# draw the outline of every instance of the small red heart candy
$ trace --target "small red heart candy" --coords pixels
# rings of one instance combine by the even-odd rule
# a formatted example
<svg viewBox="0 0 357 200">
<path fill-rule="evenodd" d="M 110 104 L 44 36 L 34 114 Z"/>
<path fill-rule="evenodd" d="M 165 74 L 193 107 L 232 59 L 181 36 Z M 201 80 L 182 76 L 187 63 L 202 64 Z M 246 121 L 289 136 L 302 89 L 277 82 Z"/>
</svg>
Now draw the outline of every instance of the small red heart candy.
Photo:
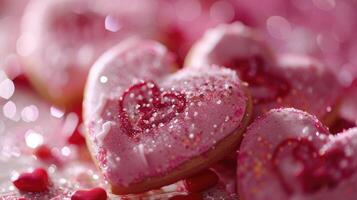
<svg viewBox="0 0 357 200">
<path fill-rule="evenodd" d="M 108 198 L 105 190 L 101 188 L 92 188 L 94 189 L 86 190 L 79 190 L 74 193 L 71 197 L 71 200 L 105 200 Z"/>
<path fill-rule="evenodd" d="M 25 65 L 24 70 L 30 81 L 41 94 L 59 106 L 71 107 L 81 102 L 86 79 L 90 68 L 94 62 L 101 54 L 115 43 L 124 39 L 131 35 L 151 35 L 155 32 L 153 27 L 148 29 L 148 25 L 156 23 L 154 14 L 147 14 L 154 11 L 155 6 L 149 3 L 140 2 L 140 6 L 132 6 L 129 13 L 127 9 L 116 6 L 112 6 L 113 2 L 110 0 L 101 0 L 93 2 L 89 2 L 85 0 L 71 1 L 73 0 L 63 0 L 61 1 L 30 1 L 23 15 L 22 21 L 23 29 L 23 34 L 27 36 L 21 43 L 21 48 L 25 49 L 29 48 L 33 50 L 21 54 Z M 131 20 L 141 16 L 145 16 L 145 20 Z M 33 18 L 37 21 L 41 21 L 41 23 L 34 23 Z"/>
<path fill-rule="evenodd" d="M 37 168 L 31 172 L 27 172 L 20 174 L 18 178 L 13 181 L 14 186 L 17 188 L 21 191 L 28 192 L 43 192 L 47 190 L 49 188 L 50 184 L 48 175 L 46 170 L 42 168 Z"/>
</svg>

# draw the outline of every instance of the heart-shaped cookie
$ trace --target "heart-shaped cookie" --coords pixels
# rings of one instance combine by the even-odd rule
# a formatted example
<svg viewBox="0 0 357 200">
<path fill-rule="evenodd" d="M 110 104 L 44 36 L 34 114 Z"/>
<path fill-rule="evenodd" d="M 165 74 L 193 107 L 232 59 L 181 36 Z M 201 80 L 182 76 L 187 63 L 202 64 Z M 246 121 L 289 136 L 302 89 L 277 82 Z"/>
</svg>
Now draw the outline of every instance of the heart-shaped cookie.
<svg viewBox="0 0 357 200">
<path fill-rule="evenodd" d="M 171 57 L 164 46 L 153 41 L 132 39 L 122 43 L 105 53 L 96 63 L 90 72 L 84 100 L 84 119 L 88 131 L 87 138 L 91 152 L 102 172 L 111 185 L 113 192 L 119 194 L 136 193 L 156 188 L 176 181 L 199 171 L 234 149 L 240 141 L 241 134 L 249 120 L 250 101 L 244 86 L 234 71 L 216 67 L 207 68 L 206 70 L 186 69 L 173 73 L 173 65 Z"/>
<path fill-rule="evenodd" d="M 70 0 L 54 1 L 47 1 L 35 0 L 30 2 L 25 11 L 22 21 L 22 33 L 18 45 L 19 53 L 22 57 L 25 65 L 24 70 L 34 86 L 42 95 L 49 99 L 57 105 L 69 107 L 81 102 L 83 96 L 83 92 L 89 70 L 98 57 L 115 43 L 119 42 L 130 35 L 152 35 L 152 28 L 148 28 L 149 24 L 154 23 L 154 15 L 149 3 L 144 2 L 140 2 L 140 6 L 133 6 L 129 9 L 125 9 L 121 6 L 112 6 L 114 2 L 110 0 L 91 1 L 81 0 L 74 1 Z M 146 20 L 135 20 L 144 18 Z"/>
<path fill-rule="evenodd" d="M 249 84 L 253 99 L 254 107 L 253 115 L 256 116 L 273 108 L 286 107 L 293 107 L 304 110 L 317 116 L 325 122 L 330 123 L 339 95 L 340 87 L 333 74 L 327 70 L 327 68 L 317 61 L 311 58 L 301 56 L 289 55 L 279 55 L 277 60 L 270 48 L 266 45 L 261 37 L 254 30 L 239 23 L 233 23 L 219 26 L 206 32 L 202 39 L 197 42 L 191 50 L 185 64 L 188 67 L 200 68 L 214 64 L 227 67 L 235 70 L 241 79 Z"/>
<path fill-rule="evenodd" d="M 246 133 L 241 145 L 238 157 L 238 167 L 237 171 L 238 189 L 240 194 L 243 199 L 257 200 L 264 200 L 273 199 L 277 200 L 296 199 L 302 199 L 321 200 L 326 199 L 333 200 L 342 199 L 351 200 L 356 199 L 357 195 L 356 189 L 357 185 L 357 161 L 356 157 L 357 147 L 357 128 L 351 129 L 337 135 L 338 136 L 330 135 L 328 130 L 314 117 L 302 111 L 289 108 L 272 110 L 251 124 Z"/>
</svg>

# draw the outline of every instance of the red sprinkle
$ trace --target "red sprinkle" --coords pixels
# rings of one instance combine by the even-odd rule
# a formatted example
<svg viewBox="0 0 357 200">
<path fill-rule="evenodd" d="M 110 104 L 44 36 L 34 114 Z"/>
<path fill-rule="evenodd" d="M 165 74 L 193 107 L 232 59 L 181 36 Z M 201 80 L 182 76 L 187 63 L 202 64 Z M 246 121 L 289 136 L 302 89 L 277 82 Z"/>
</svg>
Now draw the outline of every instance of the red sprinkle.
<svg viewBox="0 0 357 200">
<path fill-rule="evenodd" d="M 212 187 L 217 184 L 219 179 L 215 172 L 212 171 L 208 169 L 206 169 L 191 177 L 184 180 L 184 184 L 187 191 L 190 192 L 200 192 L 211 187 Z"/>
<path fill-rule="evenodd" d="M 199 193 L 190 193 L 192 194 L 182 195 L 177 195 L 170 198 L 169 200 L 203 200 L 203 198 L 201 194 Z"/>
<path fill-rule="evenodd" d="M 95 188 L 88 190 L 79 190 L 74 193 L 71 198 L 71 200 L 107 200 L 107 194 L 105 190 L 101 188 L 97 187 L 99 188 Z"/>
<path fill-rule="evenodd" d="M 48 146 L 44 145 L 40 145 L 42 146 L 37 147 L 34 152 L 34 155 L 38 158 L 44 161 L 54 160 L 55 158 L 51 151 L 51 150 Z"/>
<path fill-rule="evenodd" d="M 85 139 L 82 134 L 78 131 L 78 126 L 77 128 L 73 133 L 71 136 L 69 136 L 67 140 L 68 144 L 70 144 L 80 146 L 85 145 L 86 142 Z"/>
<path fill-rule="evenodd" d="M 30 192 L 42 192 L 47 190 L 49 186 L 49 178 L 47 173 L 45 169 L 41 168 L 38 168 L 33 171 L 20 174 L 20 175 L 17 179 L 13 181 L 14 186 L 17 188 L 21 191 Z"/>
</svg>

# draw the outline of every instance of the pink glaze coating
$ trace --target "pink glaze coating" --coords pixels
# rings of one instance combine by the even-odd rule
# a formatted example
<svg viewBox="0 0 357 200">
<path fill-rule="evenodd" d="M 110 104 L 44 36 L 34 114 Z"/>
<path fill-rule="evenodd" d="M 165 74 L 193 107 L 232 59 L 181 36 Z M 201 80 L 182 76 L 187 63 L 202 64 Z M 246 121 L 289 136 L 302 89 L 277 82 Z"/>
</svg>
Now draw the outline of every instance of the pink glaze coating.
<svg viewBox="0 0 357 200">
<path fill-rule="evenodd" d="M 246 133 L 242 142 L 238 156 L 238 167 L 237 171 L 238 189 L 242 199 L 259 200 L 263 200 L 274 199 L 278 200 L 295 199 L 321 200 L 325 199 L 336 200 L 341 198 L 350 200 L 355 199 L 357 194 L 354 188 L 357 188 L 357 160 L 355 154 L 357 150 L 357 129 L 350 129 L 335 136 L 329 134 L 327 129 L 314 117 L 304 112 L 290 108 L 271 110 L 251 124 Z M 307 158 L 306 162 L 302 161 Z"/>
<path fill-rule="evenodd" d="M 131 40 L 123 42 L 106 53 L 96 62 L 90 73 L 85 95 L 84 110 L 84 117 L 90 143 L 91 150 L 105 176 L 111 184 L 125 186 L 146 180 L 151 177 L 166 175 L 171 171 L 183 164 L 198 156 L 204 156 L 205 152 L 215 147 L 215 144 L 236 131 L 246 111 L 247 99 L 242 84 L 236 74 L 232 70 L 212 67 L 204 71 L 189 68 L 170 74 L 172 64 L 168 53 L 162 45 L 152 41 Z M 184 109 L 179 111 L 175 110 L 174 104 L 169 104 L 175 111 L 175 115 L 163 123 L 155 124 L 151 127 L 147 127 L 134 137 L 128 133 L 127 129 L 121 122 L 121 115 L 119 111 L 119 104 L 125 91 L 129 88 L 142 83 L 141 80 L 153 80 L 160 89 L 161 94 L 174 93 L 177 97 L 180 93 L 184 98 Z M 165 111 L 170 112 L 170 106 L 158 111 L 165 115 Z M 153 87 L 148 81 L 146 89 Z M 134 94 L 131 98 L 141 98 Z M 102 83 L 103 75 L 107 81 Z M 130 118 L 132 125 L 136 122 Z M 138 104 L 138 110 L 142 104 Z M 148 99 L 149 105 L 152 100 Z M 155 112 L 152 117 L 156 117 Z"/>
<path fill-rule="evenodd" d="M 276 60 L 270 48 L 265 43 L 261 35 L 253 29 L 250 28 L 239 22 L 236 22 L 231 24 L 222 24 L 206 31 L 201 39 L 200 39 L 195 43 L 186 59 L 185 65 L 191 67 L 197 67 L 208 66 L 214 64 L 222 65 L 233 58 L 249 58 L 257 55 L 262 57 L 264 61 L 270 65 L 274 65 Z"/>
<path fill-rule="evenodd" d="M 333 74 L 323 65 L 314 59 L 302 56 L 294 55 L 279 55 L 276 59 L 269 47 L 264 42 L 254 30 L 239 23 L 235 23 L 227 25 L 221 25 L 206 32 L 202 39 L 197 42 L 192 49 L 186 61 L 186 65 L 196 67 L 208 66 L 214 64 L 227 67 L 236 70 L 242 80 L 249 84 L 253 99 L 254 107 L 254 117 L 273 108 L 286 107 L 293 107 L 307 111 L 321 118 L 325 117 L 333 108 L 337 102 L 341 89 Z"/>
<path fill-rule="evenodd" d="M 18 52 L 24 59 L 26 65 L 25 70 L 27 74 L 36 87 L 49 98 L 58 104 L 62 104 L 78 103 L 73 101 L 78 101 L 82 95 L 87 76 L 90 68 L 98 57 L 114 43 L 118 42 L 129 36 L 138 35 L 150 35 L 152 31 L 147 25 L 154 14 L 147 3 L 141 2 L 140 6 L 130 9 L 126 9 L 122 6 L 113 6 L 113 1 L 109 0 L 91 1 L 82 0 L 76 1 L 67 0 L 55 1 L 49 1 L 33 0 L 26 8 L 22 22 L 22 34 L 18 43 Z M 147 20 L 134 20 L 143 18 Z"/>
</svg>

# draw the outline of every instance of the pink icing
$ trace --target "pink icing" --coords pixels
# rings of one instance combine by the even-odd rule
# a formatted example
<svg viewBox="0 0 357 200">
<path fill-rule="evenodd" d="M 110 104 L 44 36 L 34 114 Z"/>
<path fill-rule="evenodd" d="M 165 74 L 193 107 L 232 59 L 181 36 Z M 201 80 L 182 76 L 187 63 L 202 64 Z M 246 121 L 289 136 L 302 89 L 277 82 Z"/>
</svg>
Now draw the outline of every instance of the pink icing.
<svg viewBox="0 0 357 200">
<path fill-rule="evenodd" d="M 357 175 L 355 172 L 357 168 L 357 161 L 353 156 L 357 148 L 357 129 L 351 129 L 337 136 L 329 135 L 328 131 L 312 116 L 302 111 L 287 108 L 272 110 L 251 124 L 247 131 L 239 152 L 238 159 L 237 179 L 239 191 L 243 198 L 255 200 L 272 199 L 316 199 L 320 200 L 325 199 L 340 199 L 342 195 L 346 199 L 354 199 L 355 193 L 351 188 L 357 187 Z"/>
<path fill-rule="evenodd" d="M 86 92 L 84 107 L 86 124 L 89 129 L 89 138 L 94 143 L 91 147 L 95 156 L 104 157 L 98 154 L 98 149 L 106 149 L 106 162 L 99 164 L 106 177 L 112 184 L 126 186 L 132 183 L 143 181 L 148 178 L 163 175 L 195 157 L 200 156 L 214 147 L 216 143 L 222 140 L 236 130 L 244 116 L 247 103 L 247 99 L 242 88 L 242 84 L 235 73 L 228 69 L 221 69 L 216 67 L 208 68 L 204 71 L 192 69 L 184 69 L 170 75 L 168 54 L 162 46 L 154 42 L 148 41 L 128 41 L 119 45 L 104 55 L 95 65 L 90 74 Z M 120 119 L 122 115 L 119 110 L 119 102 L 125 100 L 125 92 L 138 86 L 146 88 L 156 88 L 150 93 L 145 93 L 144 96 L 149 97 L 153 95 L 161 98 L 160 105 L 165 105 L 163 109 L 157 113 L 169 114 L 170 118 L 162 118 L 157 122 L 151 123 L 152 127 L 145 131 L 146 125 L 140 124 L 140 120 L 128 117 L 132 128 L 140 130 L 139 136 L 134 138 L 128 132 L 128 128 Z M 136 113 L 143 119 L 148 117 L 140 114 L 140 109 L 129 105 L 130 112 Z M 165 94 L 170 94 L 172 99 L 170 104 L 165 103 Z M 100 77 L 106 76 L 108 81 L 104 84 L 100 82 Z M 140 103 L 136 105 L 143 105 L 149 102 L 155 103 L 153 98 L 148 98 L 148 102 Z M 148 114 L 154 116 L 153 110 L 149 108 Z M 145 87 L 140 80 L 147 80 Z M 134 93 L 134 102 L 138 100 Z M 158 107 L 152 106 L 156 112 Z M 172 118 L 171 112 L 176 113 Z M 174 111 L 169 111 L 172 107 Z"/>
<path fill-rule="evenodd" d="M 327 68 L 317 61 L 307 57 L 291 55 L 279 55 L 277 62 L 271 51 L 255 32 L 251 29 L 239 23 L 219 26 L 206 32 L 202 39 L 198 41 L 191 51 L 186 62 L 187 66 L 199 68 L 213 64 L 227 67 L 236 70 L 242 80 L 248 82 L 254 101 L 254 115 L 256 116 L 273 108 L 288 107 L 293 107 L 307 111 L 321 118 L 330 112 L 335 105 L 340 93 L 341 88 L 334 76 Z"/>
</svg>

